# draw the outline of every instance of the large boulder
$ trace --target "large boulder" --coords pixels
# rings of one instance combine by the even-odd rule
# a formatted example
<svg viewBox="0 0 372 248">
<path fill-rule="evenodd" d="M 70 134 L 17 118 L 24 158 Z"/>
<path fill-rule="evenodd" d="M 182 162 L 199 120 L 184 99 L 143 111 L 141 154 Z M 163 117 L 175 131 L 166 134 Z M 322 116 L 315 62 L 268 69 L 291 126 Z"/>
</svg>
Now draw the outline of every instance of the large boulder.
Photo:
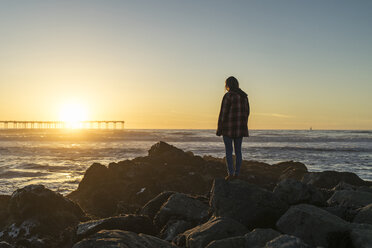
<svg viewBox="0 0 372 248">
<path fill-rule="evenodd" d="M 153 219 L 159 210 L 162 205 L 167 201 L 169 197 L 175 193 L 176 192 L 170 191 L 164 191 L 158 195 L 153 199 L 152 199 L 143 206 L 140 211 L 140 214 L 149 216 L 152 220 Z"/>
<path fill-rule="evenodd" d="M 372 226 L 372 204 L 370 204 L 366 206 L 359 209 L 358 208 L 358 212 L 354 218 L 353 222 L 358 223 L 362 223 L 371 224 Z"/>
<path fill-rule="evenodd" d="M 201 221 L 207 219 L 208 215 L 209 206 L 198 200 L 190 196 L 180 193 L 176 193 L 171 195 L 166 203 L 163 204 L 154 219 L 154 223 L 159 227 L 163 227 L 170 219 L 181 219 L 198 223 Z"/>
<path fill-rule="evenodd" d="M 125 216 L 120 216 L 107 218 L 103 219 L 89 221 L 80 223 L 77 228 L 76 232 L 78 239 L 81 239 L 88 236 L 101 230 L 114 230 L 114 229 L 134 232 L 137 233 L 142 233 L 152 235 L 156 234 L 155 228 L 151 220 L 148 216 L 134 215 L 123 215 Z"/>
<path fill-rule="evenodd" d="M 350 208 L 354 208 L 354 209 L 366 206 L 367 205 L 372 203 L 372 193 L 367 192 L 363 191 L 345 190 L 334 191 L 336 192 L 327 201 L 330 206 L 340 205 L 338 206 L 344 206 Z"/>
<path fill-rule="evenodd" d="M 302 181 L 303 182 L 307 184 L 310 184 L 316 187 L 320 188 L 324 188 L 331 189 L 341 182 L 344 182 L 348 184 L 356 186 L 361 186 L 368 185 L 370 184 L 359 177 L 354 173 L 348 172 L 326 171 L 322 171 L 324 172 L 311 172 L 304 174 Z"/>
<path fill-rule="evenodd" d="M 271 166 L 279 168 L 281 169 L 281 173 L 278 179 L 278 181 L 280 181 L 285 179 L 289 179 L 301 180 L 306 173 L 308 172 L 307 168 L 303 163 L 299 162 L 289 161 L 284 161 L 286 162 L 281 162 L 273 165 Z"/>
<path fill-rule="evenodd" d="M 314 246 L 321 246 L 328 247 L 330 243 L 334 244 L 342 241 L 341 237 L 350 230 L 349 223 L 338 217 L 324 210 L 314 206 L 306 204 L 301 204 L 290 207 L 288 211 L 277 221 L 277 229 L 286 234 L 293 235 L 302 239 L 308 244 Z"/>
<path fill-rule="evenodd" d="M 266 244 L 265 248 L 309 248 L 311 247 L 304 242 L 304 241 L 297 237 L 289 235 L 281 235 L 270 241 Z"/>
<path fill-rule="evenodd" d="M 3 239 L 15 245 L 46 247 L 62 246 L 62 244 L 68 244 L 71 240 L 73 236 L 69 228 L 73 227 L 81 221 L 86 219 L 85 215 L 78 205 L 61 195 L 46 188 L 42 185 L 30 185 L 23 188 L 16 190 L 12 195 L 9 201 L 9 224 L 3 232 Z"/>
<path fill-rule="evenodd" d="M 301 203 L 307 203 L 315 205 L 319 205 L 321 206 L 326 204 L 326 200 L 322 193 L 322 192 L 310 185 L 308 185 L 294 179 L 285 179 L 280 182 L 277 185 L 274 189 L 273 193 L 281 199 L 290 205 L 293 205 Z"/>
<path fill-rule="evenodd" d="M 240 180 L 226 181 L 223 179 L 216 179 L 213 184 L 210 201 L 210 205 L 215 216 L 219 216 L 233 218 L 251 229 L 259 227 L 273 227 L 278 218 L 286 211 L 288 207 L 286 203 L 284 202 L 271 192 L 254 185 L 245 182 Z"/>
<path fill-rule="evenodd" d="M 143 234 L 137 234 L 132 232 L 119 230 L 102 230 L 75 244 L 72 248 L 116 248 L 120 247 L 127 248 L 175 248 L 175 246 L 167 242 L 155 237 L 149 235 Z"/>
<path fill-rule="evenodd" d="M 201 225 L 197 226 L 192 229 L 188 230 L 182 234 L 176 237 L 175 241 L 178 246 L 184 246 L 188 248 L 202 248 L 206 247 L 209 243 L 213 241 L 235 236 L 240 236 L 248 232 L 247 228 L 238 222 L 232 219 L 223 217 L 216 218 L 212 218 L 207 222 Z"/>
</svg>

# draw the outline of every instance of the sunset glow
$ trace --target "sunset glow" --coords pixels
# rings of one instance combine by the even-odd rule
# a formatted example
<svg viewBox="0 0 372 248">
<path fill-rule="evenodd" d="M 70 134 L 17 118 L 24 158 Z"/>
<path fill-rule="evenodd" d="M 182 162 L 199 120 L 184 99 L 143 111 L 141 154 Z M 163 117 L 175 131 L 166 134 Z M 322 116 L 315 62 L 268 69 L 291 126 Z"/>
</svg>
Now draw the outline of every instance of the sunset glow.
<svg viewBox="0 0 372 248">
<path fill-rule="evenodd" d="M 67 103 L 62 106 L 60 110 L 60 121 L 62 121 L 66 122 L 68 128 L 80 128 L 81 123 L 79 122 L 86 121 L 87 119 L 87 112 L 86 107 L 85 109 L 83 105 L 76 103 Z"/>
</svg>

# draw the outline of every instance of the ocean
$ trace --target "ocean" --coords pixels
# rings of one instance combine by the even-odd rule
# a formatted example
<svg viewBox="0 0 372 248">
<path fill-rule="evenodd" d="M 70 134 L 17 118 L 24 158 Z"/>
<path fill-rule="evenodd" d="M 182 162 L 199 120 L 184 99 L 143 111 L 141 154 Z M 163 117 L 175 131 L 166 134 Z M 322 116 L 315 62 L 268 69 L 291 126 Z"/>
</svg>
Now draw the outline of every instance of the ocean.
<svg viewBox="0 0 372 248">
<path fill-rule="evenodd" d="M 145 156 L 152 145 L 161 140 L 169 143 L 186 151 L 191 151 L 197 155 L 209 155 L 217 157 L 224 157 L 224 146 L 221 137 L 217 137 L 214 130 L 95 130 L 53 129 L 38 130 L 26 129 L 1 129 L 0 134 L 0 194 L 10 194 L 18 188 L 31 184 L 42 184 L 51 189 L 66 194 L 76 189 L 86 170 L 92 163 L 97 162 L 107 165 L 111 162 L 116 162 L 140 156 Z M 372 180 L 372 131 L 332 130 L 250 130 L 250 137 L 243 140 L 243 159 L 261 161 L 271 164 L 291 160 L 304 163 L 310 171 L 336 170 L 354 172 L 363 179 Z"/>
</svg>

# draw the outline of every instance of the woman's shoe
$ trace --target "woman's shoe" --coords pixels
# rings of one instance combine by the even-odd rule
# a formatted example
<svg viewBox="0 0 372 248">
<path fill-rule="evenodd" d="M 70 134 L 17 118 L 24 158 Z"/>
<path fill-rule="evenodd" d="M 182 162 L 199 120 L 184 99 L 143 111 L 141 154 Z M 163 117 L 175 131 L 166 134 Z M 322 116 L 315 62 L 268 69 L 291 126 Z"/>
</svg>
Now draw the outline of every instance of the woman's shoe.
<svg viewBox="0 0 372 248">
<path fill-rule="evenodd" d="M 224 180 L 229 181 L 233 179 L 233 176 L 229 175 L 224 178 L 226 179 Z"/>
</svg>

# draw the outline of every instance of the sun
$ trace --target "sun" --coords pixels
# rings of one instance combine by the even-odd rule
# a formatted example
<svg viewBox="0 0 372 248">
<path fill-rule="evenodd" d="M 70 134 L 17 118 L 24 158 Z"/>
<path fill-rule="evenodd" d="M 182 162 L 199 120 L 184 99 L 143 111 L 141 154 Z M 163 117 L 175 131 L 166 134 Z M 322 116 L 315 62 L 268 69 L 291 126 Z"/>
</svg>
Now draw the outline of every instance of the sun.
<svg viewBox="0 0 372 248">
<path fill-rule="evenodd" d="M 74 128 L 78 127 L 79 123 L 87 120 L 87 111 L 85 107 L 81 104 L 77 103 L 67 103 L 63 105 L 62 104 L 60 111 L 60 120 L 67 123 L 69 127 L 73 127 Z"/>
</svg>

